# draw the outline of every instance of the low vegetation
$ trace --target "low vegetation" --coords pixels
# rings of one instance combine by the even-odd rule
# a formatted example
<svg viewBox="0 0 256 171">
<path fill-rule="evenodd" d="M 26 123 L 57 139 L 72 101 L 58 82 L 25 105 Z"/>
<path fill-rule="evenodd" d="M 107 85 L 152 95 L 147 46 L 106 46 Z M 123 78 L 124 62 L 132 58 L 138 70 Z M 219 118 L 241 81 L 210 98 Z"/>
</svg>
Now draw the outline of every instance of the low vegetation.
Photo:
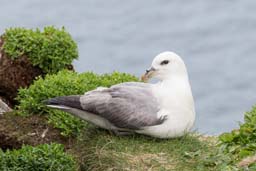
<svg viewBox="0 0 256 171">
<path fill-rule="evenodd" d="M 58 29 L 52 26 L 48 26 L 41 31 L 38 29 L 35 30 L 22 28 L 11 28 L 6 30 L 3 36 L 4 41 L 3 50 L 11 59 L 15 59 L 23 55 L 26 55 L 34 66 L 41 68 L 44 73 L 54 73 L 65 68 L 72 63 L 73 60 L 78 58 L 78 53 L 77 46 L 70 34 L 66 32 L 64 28 Z"/>
<path fill-rule="evenodd" d="M 77 166 L 75 162 L 75 161 L 71 155 L 64 152 L 64 148 L 63 145 L 59 144 L 43 144 L 45 145 L 40 145 L 36 147 L 28 146 L 24 146 L 21 148 L 22 149 L 3 152 L 0 148 L 0 170 L 3 171 L 58 171 L 72 171 L 76 170 Z"/>
<path fill-rule="evenodd" d="M 219 138 L 221 142 L 221 152 L 229 156 L 233 160 L 230 160 L 230 164 L 237 164 L 243 159 L 249 156 L 251 156 L 256 155 L 256 107 L 252 107 L 254 108 L 249 112 L 245 113 L 244 119 L 244 123 L 240 123 L 240 128 L 233 131 L 229 133 L 225 133 L 219 136 Z M 247 164 L 250 169 L 255 169 L 256 171 L 256 162 L 252 161 L 253 162 Z"/>
</svg>

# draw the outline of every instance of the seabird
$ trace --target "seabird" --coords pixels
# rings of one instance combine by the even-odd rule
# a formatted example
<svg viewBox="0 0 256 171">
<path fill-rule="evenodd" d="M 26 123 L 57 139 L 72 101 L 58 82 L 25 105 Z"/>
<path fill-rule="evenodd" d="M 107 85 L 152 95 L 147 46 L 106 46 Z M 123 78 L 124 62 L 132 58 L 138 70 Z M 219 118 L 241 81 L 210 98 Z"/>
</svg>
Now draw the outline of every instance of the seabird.
<svg viewBox="0 0 256 171">
<path fill-rule="evenodd" d="M 76 95 L 57 97 L 45 101 L 45 104 L 49 107 L 62 110 L 105 129 L 110 130 L 119 135 L 125 135 L 133 132 L 159 138 L 169 138 L 180 137 L 189 131 L 193 126 L 195 118 L 195 113 L 194 102 L 188 77 L 186 67 L 182 59 L 178 55 L 173 52 L 163 52 L 156 56 L 153 61 L 151 66 L 141 78 L 145 81 L 151 78 L 156 78 L 160 81 L 155 84 L 139 82 L 127 82 L 114 85 L 109 88 L 100 88 L 87 92 L 83 95 Z"/>
</svg>

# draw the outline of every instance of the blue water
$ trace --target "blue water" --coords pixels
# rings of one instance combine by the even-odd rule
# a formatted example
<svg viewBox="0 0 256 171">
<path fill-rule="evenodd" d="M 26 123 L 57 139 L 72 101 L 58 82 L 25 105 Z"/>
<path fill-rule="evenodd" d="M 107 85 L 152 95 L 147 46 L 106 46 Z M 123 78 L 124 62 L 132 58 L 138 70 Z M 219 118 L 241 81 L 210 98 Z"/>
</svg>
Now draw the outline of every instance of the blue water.
<svg viewBox="0 0 256 171">
<path fill-rule="evenodd" d="M 187 66 L 196 103 L 197 117 L 195 128 L 203 133 L 216 134 L 238 127 L 238 121 L 242 121 L 244 112 L 250 110 L 251 106 L 256 104 L 256 54 L 256 17 L 255 13 L 256 1 L 245 1 L 241 0 L 227 1 L 214 1 L 196 0 L 192 1 L 170 0 L 131 0 L 127 1 L 109 0 L 82 0 L 78 1 L 58 0 L 26 0 L 18 1 L 1 0 L 0 25 L 0 30 L 2 34 L 5 28 L 21 26 L 30 28 L 43 27 L 48 25 L 63 26 L 69 31 L 78 44 L 80 57 L 74 64 L 77 71 L 82 72 L 90 70 L 99 73 L 106 73 L 115 70 L 131 73 L 140 76 L 149 67 L 154 56 L 163 51 L 169 50 L 177 52 L 184 59 Z"/>
</svg>

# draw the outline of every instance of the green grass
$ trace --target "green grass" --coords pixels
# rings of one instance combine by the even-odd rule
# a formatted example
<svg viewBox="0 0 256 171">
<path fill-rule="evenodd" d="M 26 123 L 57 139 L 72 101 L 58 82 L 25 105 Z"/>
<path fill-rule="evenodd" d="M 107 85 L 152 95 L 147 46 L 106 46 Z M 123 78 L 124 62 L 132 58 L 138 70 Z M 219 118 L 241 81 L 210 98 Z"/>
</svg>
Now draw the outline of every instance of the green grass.
<svg viewBox="0 0 256 171">
<path fill-rule="evenodd" d="M 217 169 L 216 165 L 209 165 L 207 161 L 207 157 L 217 150 L 212 143 L 213 141 L 209 139 L 204 141 L 199 140 L 201 136 L 187 135 L 181 138 L 171 139 L 167 140 L 161 139 L 156 139 L 137 134 L 129 136 L 125 136 L 121 137 L 113 135 L 106 131 L 90 127 L 85 129 L 85 133 L 78 138 L 78 142 L 70 152 L 75 155 L 81 166 L 81 170 L 103 171 L 112 170 L 110 171 L 133 170 L 139 171 L 150 170 L 163 171 L 168 170 L 181 171 L 196 171 L 215 170 Z"/>
</svg>

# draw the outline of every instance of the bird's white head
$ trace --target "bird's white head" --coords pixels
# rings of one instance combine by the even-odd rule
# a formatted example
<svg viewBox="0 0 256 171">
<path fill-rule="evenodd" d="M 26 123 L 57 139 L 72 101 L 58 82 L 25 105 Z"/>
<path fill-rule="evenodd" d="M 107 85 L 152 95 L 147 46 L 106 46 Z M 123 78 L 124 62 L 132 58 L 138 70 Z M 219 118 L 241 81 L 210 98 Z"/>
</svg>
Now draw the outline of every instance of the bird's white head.
<svg viewBox="0 0 256 171">
<path fill-rule="evenodd" d="M 163 52 L 156 56 L 153 61 L 151 66 L 142 77 L 142 80 L 146 81 L 151 78 L 156 78 L 162 80 L 170 79 L 171 78 L 175 76 L 178 76 L 187 77 L 187 72 L 186 67 L 183 61 L 180 56 L 173 52 Z"/>
</svg>

